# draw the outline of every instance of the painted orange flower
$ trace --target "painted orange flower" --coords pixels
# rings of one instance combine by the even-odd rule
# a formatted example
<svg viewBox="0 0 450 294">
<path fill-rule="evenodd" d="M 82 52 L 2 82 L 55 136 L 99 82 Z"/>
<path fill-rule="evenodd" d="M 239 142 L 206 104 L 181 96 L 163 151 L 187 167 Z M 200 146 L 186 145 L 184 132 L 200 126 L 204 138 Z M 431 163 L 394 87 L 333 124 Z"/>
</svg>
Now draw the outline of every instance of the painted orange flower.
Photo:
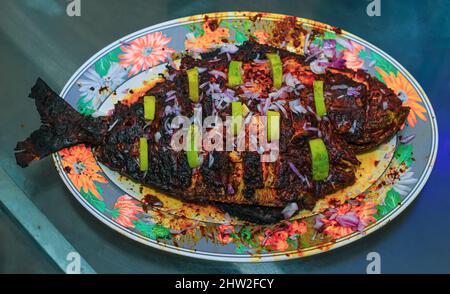
<svg viewBox="0 0 450 294">
<path fill-rule="evenodd" d="M 79 145 L 73 147 L 67 148 L 60 151 L 59 153 L 62 158 L 62 162 L 65 171 L 78 191 L 83 191 L 86 193 L 91 192 L 96 197 L 101 200 L 103 199 L 97 190 L 94 182 L 104 183 L 108 182 L 104 177 L 97 173 L 101 171 L 97 164 L 90 148 L 88 148 L 84 145 Z"/>
<path fill-rule="evenodd" d="M 227 244 L 233 241 L 233 237 L 229 235 L 236 233 L 235 232 L 235 230 L 233 226 L 232 225 L 222 224 L 215 228 L 218 230 L 219 234 L 216 235 L 217 240 L 223 244 Z"/>
<path fill-rule="evenodd" d="M 117 56 L 121 59 L 119 63 L 122 67 L 126 67 L 133 66 L 129 72 L 128 76 L 131 76 L 166 61 L 169 54 L 175 53 L 175 50 L 166 46 L 171 40 L 171 38 L 164 35 L 160 32 L 154 32 L 134 40 L 120 47 L 124 54 Z"/>
<path fill-rule="evenodd" d="M 259 30 L 255 30 L 253 34 L 256 38 L 258 42 L 258 43 L 262 44 L 266 44 L 268 40 L 269 36 L 269 34 L 265 31 L 261 29 Z"/>
<path fill-rule="evenodd" d="M 131 220 L 138 220 L 136 214 L 143 211 L 142 207 L 137 205 L 140 203 L 128 195 L 124 195 L 119 197 L 114 205 L 114 209 L 117 209 L 119 213 L 117 217 L 114 218 L 116 222 L 126 227 L 130 228 L 135 227 Z"/>
<path fill-rule="evenodd" d="M 373 215 L 377 213 L 379 211 L 376 209 L 376 205 L 377 204 L 372 201 L 368 201 L 368 202 L 354 208 L 353 210 L 358 216 L 361 221 L 366 225 L 369 223 L 373 223 L 376 222 L 376 218 Z"/>
<path fill-rule="evenodd" d="M 382 77 L 388 87 L 392 89 L 399 97 L 403 101 L 403 105 L 411 108 L 410 112 L 407 119 L 408 123 L 411 127 L 414 127 L 417 121 L 417 117 L 424 121 L 427 121 L 426 113 L 426 109 L 423 107 L 421 98 L 407 79 L 398 71 L 396 76 L 392 71 L 388 74 L 378 67 L 375 67 Z"/>
<path fill-rule="evenodd" d="M 303 221 L 299 221 L 295 220 L 290 223 L 289 223 L 287 231 L 289 235 L 290 236 L 298 234 L 302 234 L 306 233 L 307 229 L 307 224 Z"/>
<path fill-rule="evenodd" d="M 288 232 L 284 230 L 279 230 L 270 234 L 270 235 L 265 241 L 265 242 L 264 246 L 271 248 L 273 250 L 281 251 L 285 251 L 287 250 L 289 246 L 287 242 L 287 239 L 289 236 Z"/>
<path fill-rule="evenodd" d="M 215 45 L 219 44 L 223 44 L 223 39 L 229 38 L 229 29 L 221 27 L 214 27 L 214 30 L 210 26 L 208 21 L 203 24 L 203 28 L 204 34 L 196 37 L 192 36 L 187 38 L 185 42 L 185 46 L 187 50 L 200 49 L 207 49 L 211 48 Z"/>
<path fill-rule="evenodd" d="M 348 235 L 354 232 L 354 230 L 350 227 L 345 227 L 340 225 L 336 222 L 332 222 L 332 224 L 328 225 L 323 231 L 324 234 L 331 237 L 334 239 L 340 238 L 344 236 Z"/>
<path fill-rule="evenodd" d="M 346 49 L 342 51 L 343 57 L 345 59 L 346 63 L 345 63 L 348 68 L 355 70 L 359 69 L 363 66 L 364 62 L 364 60 L 358 56 L 359 52 L 365 48 L 361 45 L 357 43 L 350 40 L 348 41 L 352 44 L 352 49 Z"/>
<path fill-rule="evenodd" d="M 377 213 L 376 205 L 373 201 L 363 202 L 356 200 L 353 201 L 357 201 L 360 203 L 354 205 L 349 203 L 345 203 L 328 209 L 316 218 L 315 229 L 334 239 L 343 237 L 357 231 L 363 232 L 364 228 L 370 223 L 377 221 L 373 216 L 373 214 Z"/>
</svg>

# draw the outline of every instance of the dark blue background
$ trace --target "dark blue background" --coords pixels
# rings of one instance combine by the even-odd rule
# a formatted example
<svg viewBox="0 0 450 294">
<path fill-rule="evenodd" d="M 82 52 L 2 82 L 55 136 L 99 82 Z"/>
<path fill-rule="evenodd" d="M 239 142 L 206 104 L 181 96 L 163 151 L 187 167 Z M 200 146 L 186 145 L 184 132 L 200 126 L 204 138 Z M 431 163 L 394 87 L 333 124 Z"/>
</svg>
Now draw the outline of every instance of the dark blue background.
<svg viewBox="0 0 450 294">
<path fill-rule="evenodd" d="M 0 117 L 1 133 L 0 140 L 1 164 L 33 201 L 98 272 L 119 272 L 178 273 L 182 272 L 213 273 L 231 272 L 236 273 L 364 273 L 367 265 L 366 255 L 373 251 L 380 253 L 383 273 L 435 273 L 450 272 L 450 172 L 449 166 L 450 128 L 450 1 L 403 1 L 381 0 L 381 17 L 369 17 L 366 13 L 367 0 L 341 1 L 255 1 L 179 1 L 175 0 L 157 1 L 82 1 L 82 16 L 70 18 L 65 13 L 66 1 L 7 0 L 2 2 L 0 10 L 0 94 L 1 100 Z M 348 246 L 327 253 L 298 260 L 260 264 L 234 264 L 204 261 L 169 254 L 138 244 L 119 235 L 97 221 L 76 202 L 61 182 L 49 159 L 22 171 L 14 165 L 11 151 L 17 140 L 24 137 L 38 125 L 38 118 L 32 104 L 25 98 L 35 78 L 41 76 L 57 90 L 61 89 L 67 80 L 79 66 L 93 54 L 112 41 L 144 27 L 175 18 L 201 13 L 232 10 L 263 11 L 288 14 L 316 20 L 340 27 L 361 37 L 379 47 L 396 59 L 417 79 L 428 95 L 436 112 L 439 130 L 439 149 L 436 164 L 429 180 L 418 199 L 390 224 L 369 236 Z M 0 272 L 58 272 L 57 268 L 4 212 L 0 210 Z"/>
</svg>

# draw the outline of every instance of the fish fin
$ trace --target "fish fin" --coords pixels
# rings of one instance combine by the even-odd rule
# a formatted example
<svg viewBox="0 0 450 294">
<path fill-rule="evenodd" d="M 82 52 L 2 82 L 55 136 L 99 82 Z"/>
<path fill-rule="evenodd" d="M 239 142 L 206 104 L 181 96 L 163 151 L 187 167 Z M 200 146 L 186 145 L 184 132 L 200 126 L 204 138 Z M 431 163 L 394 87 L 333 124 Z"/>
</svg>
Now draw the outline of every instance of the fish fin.
<svg viewBox="0 0 450 294">
<path fill-rule="evenodd" d="M 42 124 L 39 129 L 35 131 L 26 139 L 17 143 L 15 150 L 15 156 L 17 164 L 22 167 L 28 166 L 32 161 L 41 159 L 52 153 L 62 149 L 68 147 L 83 143 L 91 145 L 97 145 L 101 143 L 108 129 L 108 122 L 107 118 L 96 118 L 83 115 L 79 113 L 53 91 L 42 79 L 38 78 L 35 84 L 32 88 L 29 97 L 35 100 L 36 107 L 40 115 Z"/>
</svg>

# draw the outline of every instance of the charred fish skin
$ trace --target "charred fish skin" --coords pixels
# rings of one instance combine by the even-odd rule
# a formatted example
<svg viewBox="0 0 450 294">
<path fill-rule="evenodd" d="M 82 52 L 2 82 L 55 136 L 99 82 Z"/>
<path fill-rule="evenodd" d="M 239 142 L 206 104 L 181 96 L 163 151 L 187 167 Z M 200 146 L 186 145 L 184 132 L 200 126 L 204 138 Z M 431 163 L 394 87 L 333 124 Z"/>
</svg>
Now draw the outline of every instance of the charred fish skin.
<svg viewBox="0 0 450 294">
<path fill-rule="evenodd" d="M 82 115 L 74 109 L 54 92 L 42 79 L 38 78 L 35 84 L 32 88 L 29 97 L 35 100 L 36 107 L 40 115 L 42 125 L 25 140 L 18 143 L 14 151 L 17 164 L 22 167 L 26 167 L 34 160 L 38 160 L 62 149 L 79 144 L 97 145 L 102 144 L 105 137 L 108 131 L 109 121 L 108 117 L 96 118 Z"/>
<path fill-rule="evenodd" d="M 257 89 L 267 96 L 272 92 L 270 70 L 261 60 L 269 53 L 278 53 L 283 63 L 283 71 L 298 79 L 301 85 L 295 92 L 283 93 L 286 105 L 295 100 L 301 107 L 302 112 L 295 112 L 287 107 L 281 117 L 280 140 L 280 155 L 275 163 L 261 163 L 258 151 L 235 152 L 215 151 L 205 154 L 201 166 L 193 169 L 189 167 L 185 153 L 172 150 L 170 146 L 173 131 L 166 126 L 177 114 L 192 118 L 195 107 L 201 107 L 204 117 L 215 114 L 223 119 L 231 113 L 231 105 L 218 106 L 212 96 L 231 90 L 248 108 L 251 113 L 262 113 L 256 99 L 248 96 L 241 87 L 228 88 L 226 76 L 220 75 L 220 71 L 226 72 L 229 62 L 227 54 L 220 54 L 220 50 L 202 54 L 202 59 L 196 59 L 188 55 L 182 57 L 179 70 L 168 66 L 168 75 L 172 77 L 157 84 L 145 94 L 157 97 L 155 119 L 150 123 L 144 120 L 143 97 L 131 104 L 117 103 L 111 116 L 96 118 L 81 115 L 49 88 L 42 80 L 38 79 L 31 95 L 35 102 L 44 124 L 28 138 L 17 145 L 15 156 L 18 164 L 24 167 L 34 160 L 42 158 L 61 149 L 78 144 L 86 144 L 94 147 L 94 154 L 99 161 L 129 178 L 188 202 L 221 204 L 222 209 L 235 213 L 240 210 L 244 219 L 257 220 L 259 213 L 261 223 L 280 218 L 279 209 L 292 202 L 298 203 L 299 208 L 313 209 L 316 201 L 326 195 L 353 184 L 355 180 L 355 168 L 360 164 L 355 155 L 375 147 L 390 139 L 400 128 L 405 120 L 409 110 L 393 92 L 375 78 L 365 72 L 331 68 L 322 75 L 313 74 L 305 57 L 281 49 L 249 41 L 240 46 L 232 58 L 243 63 L 245 77 L 254 80 Z M 329 154 L 330 167 L 328 178 L 320 181 L 313 181 L 311 166 L 311 153 L 307 141 L 320 137 L 324 142 Z M 204 68 L 203 72 L 199 73 L 200 103 L 193 103 L 189 98 L 186 70 L 195 67 Z M 327 114 L 321 118 L 316 116 L 312 83 L 315 79 L 324 81 L 324 95 Z M 147 137 L 149 153 L 149 169 L 143 173 L 139 167 L 139 140 Z M 168 99 L 168 92 L 173 92 L 176 99 Z"/>
<path fill-rule="evenodd" d="M 357 84 L 361 91 L 365 95 L 353 95 L 354 102 L 350 102 L 350 106 L 355 105 L 360 105 L 359 109 L 352 108 L 347 105 L 341 107 L 335 105 L 340 103 L 339 99 L 329 99 L 327 102 L 333 110 L 329 113 L 338 133 L 346 140 L 349 145 L 357 154 L 366 152 L 390 140 L 402 127 L 410 111 L 410 108 L 402 105 L 402 102 L 395 93 L 379 80 L 360 69 L 356 71 L 345 69 L 331 69 L 326 73 L 331 85 L 335 82 L 337 77 L 340 81 L 347 80 Z"/>
</svg>

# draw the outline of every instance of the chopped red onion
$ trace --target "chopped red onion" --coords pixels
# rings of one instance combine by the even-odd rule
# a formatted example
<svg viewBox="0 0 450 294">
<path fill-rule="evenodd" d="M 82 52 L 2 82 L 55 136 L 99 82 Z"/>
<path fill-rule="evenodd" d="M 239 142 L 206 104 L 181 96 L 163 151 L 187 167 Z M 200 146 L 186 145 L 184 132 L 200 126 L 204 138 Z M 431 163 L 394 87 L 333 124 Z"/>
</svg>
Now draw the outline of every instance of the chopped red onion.
<svg viewBox="0 0 450 294">
<path fill-rule="evenodd" d="M 254 62 L 258 64 L 265 64 L 269 61 L 268 60 L 264 60 L 254 59 Z"/>
<path fill-rule="evenodd" d="M 292 202 L 285 206 L 281 213 L 283 214 L 284 218 L 284 219 L 288 219 L 292 217 L 298 210 L 299 209 L 297 204 L 296 202 Z"/>
<path fill-rule="evenodd" d="M 177 93 L 176 92 L 175 90 L 171 90 L 167 92 L 166 95 L 168 97 L 173 95 Z"/>
<path fill-rule="evenodd" d="M 208 61 L 210 63 L 214 63 L 219 61 L 222 59 L 218 59 L 216 56 L 215 58 Z"/>
<path fill-rule="evenodd" d="M 413 134 L 403 137 L 401 137 L 400 141 L 399 139 L 400 143 L 405 144 L 406 144 L 412 141 L 416 136 L 415 134 Z"/>
<path fill-rule="evenodd" d="M 349 128 L 349 132 L 353 134 L 356 130 L 357 125 L 357 121 L 355 120 L 354 120 L 350 129 Z"/>
<path fill-rule="evenodd" d="M 268 109 L 274 110 L 278 110 L 282 112 L 285 117 L 288 117 L 287 111 L 285 109 L 283 105 L 284 105 L 286 101 L 284 100 L 279 100 L 273 103 L 272 103 Z"/>
<path fill-rule="evenodd" d="M 225 79 L 227 79 L 227 75 L 223 72 L 218 70 L 212 70 L 208 72 L 209 74 L 214 76 L 214 77 L 218 78 L 219 76 Z"/>
<path fill-rule="evenodd" d="M 350 87 L 347 89 L 347 95 L 350 96 L 358 96 L 360 94 L 359 89 L 360 91 L 360 86 L 356 87 L 358 88 Z"/>
<path fill-rule="evenodd" d="M 212 152 L 209 153 L 208 167 L 211 168 L 214 162 L 214 158 Z"/>
<path fill-rule="evenodd" d="M 310 65 L 311 71 L 312 71 L 316 74 L 324 74 L 325 72 L 326 66 L 320 65 L 320 61 L 319 59 L 311 62 Z"/>
<path fill-rule="evenodd" d="M 158 142 L 159 141 L 161 137 L 161 133 L 160 132 L 156 132 L 154 136 L 155 137 L 155 141 Z"/>
<path fill-rule="evenodd" d="M 232 185 L 230 184 L 228 184 L 227 189 L 227 194 L 231 195 L 235 193 L 235 191 Z"/>
<path fill-rule="evenodd" d="M 199 84 L 199 88 L 203 88 L 209 84 L 211 82 L 208 81 L 204 83 L 200 85 Z"/>
<path fill-rule="evenodd" d="M 175 79 L 176 73 L 174 73 L 172 74 L 167 76 L 167 80 L 172 81 L 173 81 L 174 77 Z"/>
<path fill-rule="evenodd" d="M 305 63 L 306 62 L 315 57 L 321 54 L 322 53 L 324 52 L 321 49 L 317 47 L 312 47 L 313 49 L 317 48 L 319 49 L 314 50 L 314 52 L 310 52 L 311 54 L 305 59 Z"/>
<path fill-rule="evenodd" d="M 319 130 L 318 128 L 314 127 L 312 127 L 304 125 L 303 129 L 307 131 L 311 131 L 318 132 Z"/>
<path fill-rule="evenodd" d="M 167 97 L 165 100 L 165 102 L 168 102 L 176 99 L 176 97 L 174 94 L 173 96 Z"/>
<path fill-rule="evenodd" d="M 225 53 L 233 54 L 237 52 L 239 49 L 236 45 L 228 43 L 227 43 L 223 45 L 220 50 L 220 54 Z"/>
<path fill-rule="evenodd" d="M 344 215 L 340 215 L 336 216 L 336 220 L 341 226 L 346 227 L 350 227 L 356 229 L 357 229 L 360 222 L 360 220 L 356 214 L 355 212 L 351 211 Z"/>
<path fill-rule="evenodd" d="M 300 103 L 300 99 L 295 99 L 297 100 L 290 101 L 289 104 L 291 111 L 297 114 L 303 113 L 307 113 L 307 111 Z"/>
<path fill-rule="evenodd" d="M 310 33 L 307 33 L 305 37 L 304 45 L 303 52 L 304 50 L 304 55 L 307 55 L 308 53 L 308 46 L 310 35 Z"/>
<path fill-rule="evenodd" d="M 110 131 L 115 127 L 118 122 L 118 118 L 117 120 L 115 120 L 113 124 L 108 128 L 108 131 Z"/>
<path fill-rule="evenodd" d="M 350 88 L 347 86 L 349 85 L 342 84 L 338 84 L 340 85 L 333 85 L 331 88 L 331 90 L 341 90 Z"/>
<path fill-rule="evenodd" d="M 324 221 L 323 223 L 321 219 L 325 217 L 324 215 L 320 214 L 315 218 L 315 223 L 313 227 L 316 230 L 320 230 L 324 225 Z"/>
<path fill-rule="evenodd" d="M 288 160 L 288 164 L 291 169 L 302 181 L 306 181 L 304 176 L 300 174 L 300 173 L 293 163 L 289 161 Z"/>
<path fill-rule="evenodd" d="M 338 37 L 336 38 L 336 42 L 347 49 L 351 51 L 353 50 L 353 46 L 349 40 L 344 38 Z"/>
</svg>

